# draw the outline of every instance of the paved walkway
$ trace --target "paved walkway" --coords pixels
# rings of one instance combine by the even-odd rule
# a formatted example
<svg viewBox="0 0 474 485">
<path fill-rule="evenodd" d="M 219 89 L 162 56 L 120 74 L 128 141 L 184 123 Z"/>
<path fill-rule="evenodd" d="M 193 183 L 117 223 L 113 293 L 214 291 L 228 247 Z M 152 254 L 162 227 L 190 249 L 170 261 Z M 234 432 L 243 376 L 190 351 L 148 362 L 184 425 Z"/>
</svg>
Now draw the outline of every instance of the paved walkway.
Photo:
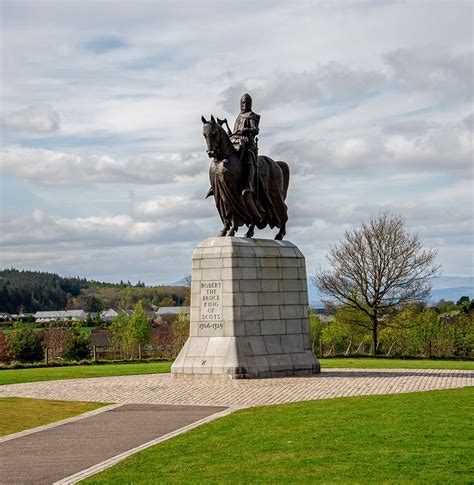
<svg viewBox="0 0 474 485">
<path fill-rule="evenodd" d="M 151 405 L 147 404 L 128 404 L 52 428 L 0 442 L 0 484 L 50 484 L 112 458 L 193 423 L 225 409 L 221 407 Z"/>
<path fill-rule="evenodd" d="M 136 403 L 223 406 L 237 408 L 349 396 L 400 393 L 474 386 L 474 371 L 449 370 L 365 369 L 324 369 L 321 374 L 309 377 L 295 377 L 252 380 L 201 379 L 171 378 L 171 374 L 160 374 L 63 380 L 0 386 L 0 397 L 14 396 L 50 399 L 90 401 L 116 403 Z"/>
<path fill-rule="evenodd" d="M 41 484 L 45 483 L 70 484 L 103 470 L 138 451 L 237 409 L 255 406 L 351 396 L 401 393 L 474 386 L 474 371 L 445 370 L 367 369 L 325 369 L 321 374 L 308 377 L 280 378 L 249 380 L 172 379 L 170 374 L 161 374 L 62 380 L 0 386 L 0 397 L 14 396 L 48 399 L 91 401 L 117 403 L 103 411 L 97 410 L 82 418 L 71 418 L 66 424 L 48 425 L 45 429 L 22 432 L 15 436 L 0 438 L 0 484 Z"/>
</svg>

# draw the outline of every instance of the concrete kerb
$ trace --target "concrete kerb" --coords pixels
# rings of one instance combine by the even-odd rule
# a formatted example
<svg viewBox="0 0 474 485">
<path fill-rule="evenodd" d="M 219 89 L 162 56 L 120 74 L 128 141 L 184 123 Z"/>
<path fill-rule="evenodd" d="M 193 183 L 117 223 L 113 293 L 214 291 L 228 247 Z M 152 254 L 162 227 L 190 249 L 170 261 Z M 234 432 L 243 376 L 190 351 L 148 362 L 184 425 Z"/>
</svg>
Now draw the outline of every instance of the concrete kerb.
<svg viewBox="0 0 474 485">
<path fill-rule="evenodd" d="M 59 485 L 74 484 L 88 477 L 96 474 L 115 465 L 121 461 L 138 452 L 155 445 L 168 440 L 202 425 L 230 414 L 241 408 L 238 407 L 231 407 L 211 415 L 160 437 L 150 441 L 112 457 L 102 462 L 53 483 L 53 485 Z"/>
</svg>

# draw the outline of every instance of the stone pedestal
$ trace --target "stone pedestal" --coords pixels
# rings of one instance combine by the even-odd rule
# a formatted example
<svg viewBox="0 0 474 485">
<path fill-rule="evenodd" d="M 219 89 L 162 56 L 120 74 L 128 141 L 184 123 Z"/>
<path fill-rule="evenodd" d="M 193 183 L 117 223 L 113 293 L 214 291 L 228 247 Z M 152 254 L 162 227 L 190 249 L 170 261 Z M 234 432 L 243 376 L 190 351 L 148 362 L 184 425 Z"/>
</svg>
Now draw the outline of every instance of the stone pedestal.
<svg viewBox="0 0 474 485">
<path fill-rule="evenodd" d="M 312 351 L 308 314 L 308 301 L 305 259 L 297 247 L 288 241 L 280 241 L 231 237 L 216 237 L 202 241 L 194 252 L 192 262 L 191 310 L 190 317 L 190 336 L 171 368 L 174 377 L 193 375 L 238 378 L 252 378 L 312 374 L 320 371 L 320 366 Z"/>
</svg>

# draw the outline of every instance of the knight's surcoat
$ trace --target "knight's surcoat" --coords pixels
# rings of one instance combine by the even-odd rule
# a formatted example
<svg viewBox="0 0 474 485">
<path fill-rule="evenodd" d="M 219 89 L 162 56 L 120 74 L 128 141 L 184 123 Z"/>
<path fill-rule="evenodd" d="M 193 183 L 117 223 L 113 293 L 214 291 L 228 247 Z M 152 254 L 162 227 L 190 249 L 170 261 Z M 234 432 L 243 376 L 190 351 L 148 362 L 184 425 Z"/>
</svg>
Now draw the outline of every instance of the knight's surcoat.
<svg viewBox="0 0 474 485">
<path fill-rule="evenodd" d="M 234 131 L 232 137 L 232 142 L 236 145 L 246 145 L 246 149 L 255 149 L 255 137 L 259 132 L 259 127 L 260 115 L 250 111 L 245 113 L 240 113 L 237 118 L 234 125 Z"/>
</svg>

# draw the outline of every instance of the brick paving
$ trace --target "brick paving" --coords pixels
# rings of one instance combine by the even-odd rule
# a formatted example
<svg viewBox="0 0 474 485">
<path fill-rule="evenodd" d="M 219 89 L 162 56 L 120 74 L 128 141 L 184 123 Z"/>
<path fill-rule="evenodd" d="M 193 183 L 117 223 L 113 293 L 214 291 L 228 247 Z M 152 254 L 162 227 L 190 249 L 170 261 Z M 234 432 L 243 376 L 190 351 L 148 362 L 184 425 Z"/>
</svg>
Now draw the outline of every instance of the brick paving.
<svg viewBox="0 0 474 485">
<path fill-rule="evenodd" d="M 170 374 L 155 374 L 128 376 L 76 379 L 6 385 L 0 387 L 0 397 L 15 396 L 48 399 L 92 401 L 114 403 L 128 403 L 221 406 L 239 408 L 330 398 L 365 395 L 402 393 L 474 386 L 474 371 L 459 370 L 419 369 L 414 370 L 402 369 L 324 369 L 321 374 L 308 377 L 292 377 L 251 380 L 238 380 L 195 378 L 172 378 Z"/>
</svg>

